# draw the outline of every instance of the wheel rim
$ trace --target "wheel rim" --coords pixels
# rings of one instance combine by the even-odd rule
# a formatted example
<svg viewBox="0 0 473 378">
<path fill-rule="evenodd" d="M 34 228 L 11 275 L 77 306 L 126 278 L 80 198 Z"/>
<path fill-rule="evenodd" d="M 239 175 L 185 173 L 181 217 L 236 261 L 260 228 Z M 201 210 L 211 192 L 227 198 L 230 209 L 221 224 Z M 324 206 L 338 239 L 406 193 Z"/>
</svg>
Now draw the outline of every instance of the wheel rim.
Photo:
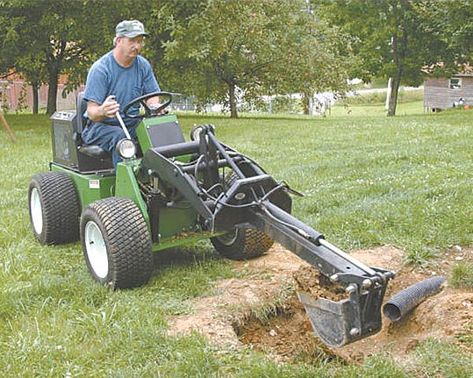
<svg viewBox="0 0 473 378">
<path fill-rule="evenodd" d="M 234 230 L 227 233 L 218 237 L 219 242 L 226 246 L 231 246 L 236 240 L 238 236 L 238 230 L 235 228 Z"/>
<path fill-rule="evenodd" d="M 31 219 L 35 233 L 39 235 L 42 233 L 43 227 L 43 219 L 42 206 L 39 192 L 37 188 L 33 188 L 31 192 L 30 201 L 30 211 Z"/>
<path fill-rule="evenodd" d="M 97 224 L 93 221 L 89 221 L 85 227 L 84 238 L 86 251 L 89 262 L 92 269 L 95 274 L 100 278 L 105 278 L 108 273 L 108 258 L 106 245 L 101 231 Z"/>
</svg>

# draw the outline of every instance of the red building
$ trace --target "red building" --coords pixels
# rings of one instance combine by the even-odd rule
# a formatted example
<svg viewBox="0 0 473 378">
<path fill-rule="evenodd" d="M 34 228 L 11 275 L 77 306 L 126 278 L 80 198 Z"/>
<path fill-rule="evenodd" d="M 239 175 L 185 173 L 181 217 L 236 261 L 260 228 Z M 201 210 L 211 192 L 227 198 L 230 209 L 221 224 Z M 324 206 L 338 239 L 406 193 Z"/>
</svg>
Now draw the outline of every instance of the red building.
<svg viewBox="0 0 473 378">
<path fill-rule="evenodd" d="M 22 105 L 27 107 L 28 111 L 32 112 L 33 102 L 33 95 L 31 86 L 24 82 L 20 75 L 12 74 L 5 78 L 0 80 L 0 107 L 7 107 L 9 112 L 15 112 Z M 65 97 L 63 98 L 62 93 L 65 87 L 65 83 L 67 82 L 67 77 L 63 74 L 60 78 L 58 86 L 57 103 L 57 110 L 75 109 L 75 99 L 78 91 L 83 90 L 84 86 L 82 86 Z M 39 90 L 39 111 L 44 113 L 45 109 L 47 105 L 48 87 L 47 85 L 42 85 Z"/>
</svg>

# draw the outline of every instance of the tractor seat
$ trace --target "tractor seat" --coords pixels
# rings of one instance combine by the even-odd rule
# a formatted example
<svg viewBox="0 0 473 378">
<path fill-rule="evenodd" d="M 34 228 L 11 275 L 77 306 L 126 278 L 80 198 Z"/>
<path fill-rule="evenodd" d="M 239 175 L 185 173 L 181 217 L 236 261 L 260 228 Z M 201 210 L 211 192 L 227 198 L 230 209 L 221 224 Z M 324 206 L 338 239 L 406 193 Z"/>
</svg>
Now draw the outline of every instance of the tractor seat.
<svg viewBox="0 0 473 378">
<path fill-rule="evenodd" d="M 96 145 L 81 145 L 83 146 L 78 146 L 78 150 L 88 156 L 96 158 L 103 160 L 109 158 L 111 155 L 111 153 L 101 148 L 100 146 Z"/>
<path fill-rule="evenodd" d="M 84 116 L 87 109 L 87 101 L 83 97 L 84 92 L 79 92 L 76 101 L 76 130 L 79 138 L 77 138 L 79 142 L 77 147 L 80 152 L 91 157 L 103 160 L 111 158 L 111 153 L 103 149 L 97 145 L 84 145 L 80 136 L 83 131 L 87 126 L 90 120 Z"/>
</svg>

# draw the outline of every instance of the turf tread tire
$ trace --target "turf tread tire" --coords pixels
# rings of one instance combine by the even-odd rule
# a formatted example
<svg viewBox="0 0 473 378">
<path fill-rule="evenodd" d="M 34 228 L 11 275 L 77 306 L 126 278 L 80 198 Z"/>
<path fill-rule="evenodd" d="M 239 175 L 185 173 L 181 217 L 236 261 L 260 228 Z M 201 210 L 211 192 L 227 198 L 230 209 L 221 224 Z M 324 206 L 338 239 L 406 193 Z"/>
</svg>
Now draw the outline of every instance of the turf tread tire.
<svg viewBox="0 0 473 378">
<path fill-rule="evenodd" d="M 66 173 L 60 172 L 47 172 L 34 175 L 29 186 L 28 194 L 29 212 L 32 229 L 35 236 L 41 244 L 62 244 L 74 242 L 79 240 L 80 203 L 73 180 Z M 42 231 L 38 234 L 34 228 L 32 219 L 31 208 L 31 198 L 32 190 L 36 188 L 38 191 L 41 204 L 43 223 Z"/>
<path fill-rule="evenodd" d="M 146 223 L 140 210 L 134 202 L 127 198 L 111 197 L 96 201 L 89 205 L 84 211 L 81 218 L 81 240 L 86 263 L 94 279 L 114 289 L 122 289 L 138 287 L 148 283 L 153 269 L 153 258 L 151 248 L 151 241 Z M 95 222 L 100 229 L 106 245 L 108 260 L 108 275 L 102 279 L 95 274 L 90 264 L 87 254 L 84 237 L 85 226 L 89 220 Z"/>
<path fill-rule="evenodd" d="M 211 241 L 216 250 L 224 257 L 234 260 L 245 260 L 259 257 L 268 251 L 274 243 L 272 239 L 264 233 L 254 228 L 236 228 L 234 231 L 220 237 L 215 237 L 211 238 Z M 238 178 L 233 172 L 225 179 L 227 188 L 231 187 Z M 236 232 L 236 236 L 231 244 L 224 241 L 235 232 Z"/>
<path fill-rule="evenodd" d="M 215 237 L 211 238 L 211 241 L 217 251 L 224 257 L 234 260 L 245 260 L 255 258 L 260 256 L 267 252 L 270 249 L 274 242 L 271 238 L 261 231 L 251 228 L 239 228 L 235 230 L 236 234 L 234 241 L 230 244 L 222 242 L 222 238 L 223 237 Z"/>
</svg>

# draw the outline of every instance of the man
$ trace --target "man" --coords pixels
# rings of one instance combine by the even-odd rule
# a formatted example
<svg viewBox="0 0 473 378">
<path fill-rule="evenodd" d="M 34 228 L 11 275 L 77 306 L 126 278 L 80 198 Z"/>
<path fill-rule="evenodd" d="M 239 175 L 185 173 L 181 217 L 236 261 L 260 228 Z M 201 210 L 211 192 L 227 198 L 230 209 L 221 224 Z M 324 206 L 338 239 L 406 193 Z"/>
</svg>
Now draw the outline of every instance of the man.
<svg viewBox="0 0 473 378">
<path fill-rule="evenodd" d="M 125 105 L 137 97 L 161 90 L 153 73 L 150 63 L 139 54 L 144 44 L 144 39 L 147 34 L 142 23 L 136 20 L 126 20 L 119 23 L 116 27 L 116 35 L 114 39 L 114 48 L 94 63 L 88 73 L 84 97 L 87 101 L 87 116 L 92 122 L 82 133 L 83 142 L 88 145 L 94 144 L 112 153 L 114 168 L 121 159 L 115 150 L 118 141 L 126 137 L 115 115 L 120 109 L 120 105 Z M 132 137 L 136 137 L 135 127 L 139 120 L 125 117 L 123 113 L 120 113 Z M 146 102 L 151 108 L 159 106 L 159 100 L 156 96 Z M 134 108 L 127 112 L 132 115 L 138 114 L 139 104 Z"/>
</svg>

